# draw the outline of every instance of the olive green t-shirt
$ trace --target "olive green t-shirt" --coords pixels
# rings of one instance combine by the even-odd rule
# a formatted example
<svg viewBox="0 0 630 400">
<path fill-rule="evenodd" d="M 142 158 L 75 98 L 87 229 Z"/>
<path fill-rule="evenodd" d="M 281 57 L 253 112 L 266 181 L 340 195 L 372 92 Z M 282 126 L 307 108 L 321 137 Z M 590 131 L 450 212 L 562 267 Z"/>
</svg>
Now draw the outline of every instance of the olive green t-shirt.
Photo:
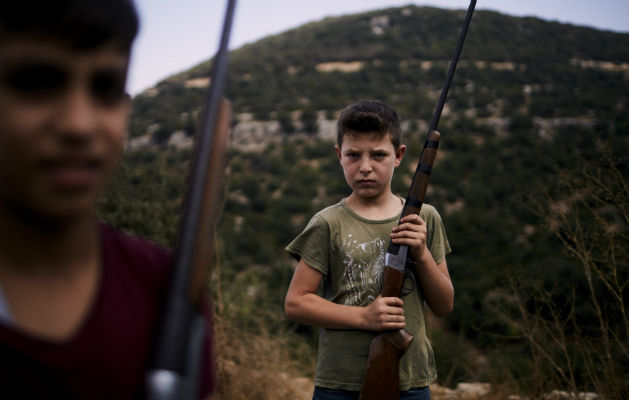
<svg viewBox="0 0 630 400">
<path fill-rule="evenodd" d="M 339 304 L 358 306 L 368 306 L 380 293 L 385 253 L 389 244 L 391 230 L 398 223 L 399 215 L 383 220 L 368 220 L 351 211 L 343 201 L 322 210 L 313 216 L 305 228 L 285 249 L 297 259 L 303 258 L 306 264 L 324 274 L 322 297 Z M 371 341 L 376 336 L 376 332 L 357 330 L 339 330 L 322 328 L 319 335 L 318 362 L 314 385 L 322 387 L 357 391 L 361 389 Z M 437 376 L 432 348 L 427 337 L 423 307 L 424 299 L 417 285 L 412 293 L 404 298 L 404 311 L 406 319 L 406 328 L 415 338 L 400 362 L 400 390 L 406 390 L 412 387 L 429 386 Z M 427 247 L 437 263 L 443 261 L 450 248 L 440 216 L 434 207 L 426 204 L 421 207 L 420 215 L 427 224 Z"/>
</svg>

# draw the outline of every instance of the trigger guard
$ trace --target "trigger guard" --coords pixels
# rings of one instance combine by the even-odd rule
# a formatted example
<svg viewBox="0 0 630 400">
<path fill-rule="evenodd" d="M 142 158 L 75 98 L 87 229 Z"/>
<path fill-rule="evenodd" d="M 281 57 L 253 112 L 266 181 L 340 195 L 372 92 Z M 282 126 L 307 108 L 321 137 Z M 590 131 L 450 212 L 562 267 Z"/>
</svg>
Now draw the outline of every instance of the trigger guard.
<svg viewBox="0 0 630 400">
<path fill-rule="evenodd" d="M 404 297 L 410 294 L 414 290 L 416 286 L 416 282 L 414 274 L 409 269 L 405 268 L 405 275 L 403 280 L 403 284 L 401 289 L 399 297 Z M 411 282 L 411 287 L 407 287 L 407 282 Z"/>
</svg>

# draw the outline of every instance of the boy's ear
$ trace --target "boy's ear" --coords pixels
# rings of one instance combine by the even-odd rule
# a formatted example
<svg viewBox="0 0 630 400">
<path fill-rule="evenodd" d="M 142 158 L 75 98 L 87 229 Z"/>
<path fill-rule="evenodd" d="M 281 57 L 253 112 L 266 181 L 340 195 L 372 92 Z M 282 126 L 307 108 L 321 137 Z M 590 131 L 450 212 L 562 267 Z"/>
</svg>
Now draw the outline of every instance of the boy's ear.
<svg viewBox="0 0 630 400">
<path fill-rule="evenodd" d="M 402 160 L 406 150 L 406 145 L 400 145 L 396 151 L 395 156 L 396 158 L 395 163 L 395 167 L 398 167 L 400 164 Z"/>
<path fill-rule="evenodd" d="M 335 148 L 337 155 L 338 159 L 341 160 L 341 150 L 338 144 L 335 144 Z"/>
</svg>

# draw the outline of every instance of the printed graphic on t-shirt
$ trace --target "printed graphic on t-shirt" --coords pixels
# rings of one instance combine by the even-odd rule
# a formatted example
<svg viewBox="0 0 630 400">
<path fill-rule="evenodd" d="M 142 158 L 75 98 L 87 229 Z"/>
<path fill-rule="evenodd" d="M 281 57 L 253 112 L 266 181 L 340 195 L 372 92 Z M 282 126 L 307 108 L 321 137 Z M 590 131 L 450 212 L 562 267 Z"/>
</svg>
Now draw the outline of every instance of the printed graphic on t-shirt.
<svg viewBox="0 0 630 400">
<path fill-rule="evenodd" d="M 371 303 L 379 294 L 381 289 L 385 250 L 388 243 L 379 238 L 366 242 L 361 242 L 355 240 L 350 233 L 343 241 L 341 250 L 342 258 L 342 262 L 345 266 L 342 284 L 343 291 L 346 295 L 343 301 L 347 305 L 361 305 L 361 299 L 367 300 L 367 304 Z"/>
</svg>

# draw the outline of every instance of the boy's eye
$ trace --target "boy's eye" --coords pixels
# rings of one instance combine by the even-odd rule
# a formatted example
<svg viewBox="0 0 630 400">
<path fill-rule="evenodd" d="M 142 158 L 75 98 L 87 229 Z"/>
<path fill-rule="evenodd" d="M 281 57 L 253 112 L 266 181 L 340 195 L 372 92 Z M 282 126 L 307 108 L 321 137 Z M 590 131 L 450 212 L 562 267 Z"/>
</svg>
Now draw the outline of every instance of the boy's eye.
<svg viewBox="0 0 630 400">
<path fill-rule="evenodd" d="M 114 69 L 112 70 L 104 70 L 94 74 L 91 80 L 91 92 L 95 99 L 105 104 L 112 104 L 116 103 L 125 97 L 125 75 L 123 71 Z"/>
<path fill-rule="evenodd" d="M 60 94 L 70 86 L 71 72 L 60 66 L 43 62 L 31 62 L 26 64 L 12 66 L 0 72 L 0 80 L 1 84 L 18 96 L 35 101 L 39 100 L 44 101 Z M 117 68 L 106 68 L 104 69 L 96 70 L 91 74 L 87 83 L 90 95 L 96 101 L 106 105 L 114 105 L 125 97 L 125 70 Z"/>
<path fill-rule="evenodd" d="M 386 157 L 386 154 L 385 153 L 374 153 L 373 156 L 375 159 L 384 159 L 382 158 Z"/>
<path fill-rule="evenodd" d="M 14 67 L 3 73 L 2 80 L 5 86 L 17 94 L 26 97 L 45 97 L 53 94 L 64 88 L 68 81 L 68 74 L 63 70 L 52 65 L 35 63 L 26 65 Z"/>
</svg>

